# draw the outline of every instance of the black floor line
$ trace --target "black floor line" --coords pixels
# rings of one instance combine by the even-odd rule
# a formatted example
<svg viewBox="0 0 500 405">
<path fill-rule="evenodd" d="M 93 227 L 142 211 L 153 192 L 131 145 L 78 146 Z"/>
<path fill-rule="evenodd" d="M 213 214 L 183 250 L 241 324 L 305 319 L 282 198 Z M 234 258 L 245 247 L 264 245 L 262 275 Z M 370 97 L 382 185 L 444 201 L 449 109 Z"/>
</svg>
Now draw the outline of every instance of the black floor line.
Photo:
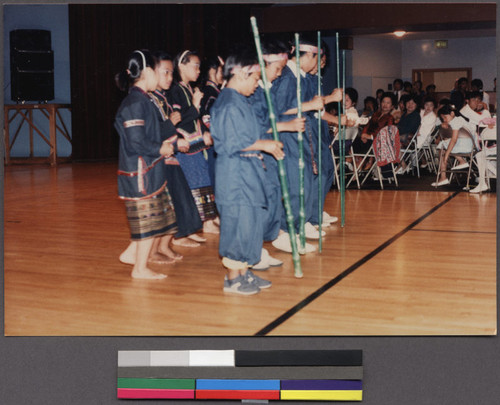
<svg viewBox="0 0 500 405">
<path fill-rule="evenodd" d="M 332 279 L 279 317 L 257 332 L 254 336 L 264 336 L 276 328 L 308 305 L 339 282 L 375 256 L 389 246 L 399 238 L 421 222 L 441 207 L 458 195 L 461 191 L 457 191 L 435 206 L 422 216 L 409 225 L 401 231 L 382 244 L 349 267 L 336 277 Z"/>
<path fill-rule="evenodd" d="M 450 230 L 424 229 L 411 229 L 411 231 L 416 232 L 414 231 L 431 232 L 435 232 L 454 233 L 465 233 L 484 234 L 495 234 L 498 232 L 490 231 L 478 231 L 458 230 Z"/>
</svg>

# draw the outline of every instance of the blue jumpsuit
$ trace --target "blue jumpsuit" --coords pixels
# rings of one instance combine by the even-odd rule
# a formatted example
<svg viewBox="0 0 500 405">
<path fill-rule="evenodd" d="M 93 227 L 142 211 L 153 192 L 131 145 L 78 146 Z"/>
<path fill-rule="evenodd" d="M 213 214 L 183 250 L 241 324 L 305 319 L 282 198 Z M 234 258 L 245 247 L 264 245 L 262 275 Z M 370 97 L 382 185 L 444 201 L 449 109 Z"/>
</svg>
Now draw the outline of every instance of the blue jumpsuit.
<svg viewBox="0 0 500 405">
<path fill-rule="evenodd" d="M 334 167 L 329 146 L 331 142 L 328 125 L 325 120 L 321 120 L 321 147 L 322 155 L 321 168 L 322 174 L 321 178 L 322 192 L 322 206 L 323 206 L 328 192 L 333 183 L 334 175 Z M 308 123 L 314 143 L 315 159 L 319 163 L 318 148 L 318 119 L 315 115 L 315 111 L 306 113 L 309 118 Z M 319 221 L 318 200 L 319 196 L 318 189 L 319 184 L 317 176 L 315 178 L 313 192 L 313 209 L 309 216 L 305 217 L 314 225 L 318 225 Z M 318 94 L 318 89 L 317 76 L 308 74 L 306 76 L 307 96 L 309 100 Z"/>
<path fill-rule="evenodd" d="M 283 213 L 281 186 L 279 178 L 278 165 L 274 157 L 265 153 L 263 155 L 267 172 L 266 179 L 266 193 L 269 206 L 267 212 L 268 216 L 264 225 L 264 240 L 271 241 L 277 238 L 279 233 L 280 227 L 281 217 Z M 253 95 L 248 98 L 259 121 L 261 128 L 260 139 L 273 139 L 273 134 L 267 132 L 271 126 L 265 92 L 263 87 L 259 86 Z M 273 107 L 277 104 L 273 101 Z"/>
<path fill-rule="evenodd" d="M 288 182 L 290 198 L 290 203 L 294 219 L 295 231 L 299 232 L 299 153 L 297 133 L 281 132 L 280 138 L 284 145 L 285 156 L 284 161 Z M 282 122 L 294 119 L 297 115 L 286 115 L 285 112 L 289 110 L 297 107 L 297 79 L 295 75 L 289 67 L 285 65 L 281 77 L 274 81 L 271 91 L 275 98 L 277 107 L 275 113 L 277 117 L 277 121 Z M 305 133 L 304 134 L 303 148 L 304 152 L 304 182 L 306 222 L 308 214 L 312 212 L 313 196 L 313 183 L 314 179 L 313 168 L 313 161 L 309 142 Z M 281 219 L 281 229 L 288 232 L 285 212 L 283 209 Z M 302 101 L 305 101 L 306 92 L 302 91 Z M 304 83 L 304 77 L 301 77 L 301 88 Z"/>
<path fill-rule="evenodd" d="M 216 205 L 220 215 L 220 230 L 219 253 L 223 257 L 253 265 L 260 261 L 263 242 L 264 220 L 268 206 L 265 187 L 267 174 L 263 164 L 263 154 L 258 151 L 245 152 L 241 151 L 254 144 L 259 138 L 261 130 L 258 120 L 247 98 L 230 88 L 225 88 L 220 94 L 211 109 L 211 132 L 217 156 L 215 170 L 216 175 L 215 192 Z"/>
</svg>

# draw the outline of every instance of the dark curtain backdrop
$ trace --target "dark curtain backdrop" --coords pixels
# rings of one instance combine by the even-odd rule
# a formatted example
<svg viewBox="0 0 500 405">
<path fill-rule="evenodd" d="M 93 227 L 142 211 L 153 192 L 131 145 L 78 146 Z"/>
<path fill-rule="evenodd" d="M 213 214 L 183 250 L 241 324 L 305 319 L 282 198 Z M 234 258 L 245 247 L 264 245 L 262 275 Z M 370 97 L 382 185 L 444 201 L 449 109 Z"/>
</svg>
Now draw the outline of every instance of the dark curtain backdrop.
<svg viewBox="0 0 500 405">
<path fill-rule="evenodd" d="M 114 75 L 123 69 L 128 54 L 136 49 L 164 50 L 174 55 L 186 49 L 197 50 L 201 57 L 215 55 L 225 55 L 232 46 L 237 43 L 253 44 L 250 25 L 251 5 L 187 4 L 170 5 L 160 4 L 119 4 L 103 5 L 69 4 L 69 13 L 72 117 L 73 160 L 117 159 L 119 138 L 113 126 L 114 116 L 125 94 L 118 90 L 114 82 Z"/>
</svg>

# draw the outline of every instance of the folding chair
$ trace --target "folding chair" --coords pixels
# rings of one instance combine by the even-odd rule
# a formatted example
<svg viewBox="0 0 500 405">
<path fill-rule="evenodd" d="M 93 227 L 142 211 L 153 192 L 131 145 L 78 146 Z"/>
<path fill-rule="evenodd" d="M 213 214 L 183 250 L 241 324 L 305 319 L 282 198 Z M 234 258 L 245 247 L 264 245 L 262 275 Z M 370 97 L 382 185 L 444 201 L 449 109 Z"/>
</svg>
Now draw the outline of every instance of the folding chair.
<svg viewBox="0 0 500 405">
<path fill-rule="evenodd" d="M 400 162 L 400 153 L 401 151 L 399 141 L 399 132 L 397 126 L 391 125 L 382 128 L 377 134 L 372 144 L 373 155 L 375 159 L 377 171 L 377 174 L 382 190 L 383 186 L 382 180 L 384 180 L 383 173 L 380 167 L 390 165 L 392 177 L 386 178 L 390 184 L 394 180 L 396 187 L 398 187 L 397 173 L 396 172 L 395 163 Z M 367 177 L 366 175 L 362 183 L 363 184 Z"/>
<path fill-rule="evenodd" d="M 413 166 L 416 166 L 418 178 L 420 178 L 419 162 L 418 157 L 418 151 L 419 153 L 418 146 L 417 137 L 420 130 L 421 126 L 419 126 L 416 131 L 413 135 L 407 147 L 403 150 L 400 158 L 401 162 L 405 162 L 407 169 L 413 171 Z"/>
<path fill-rule="evenodd" d="M 353 173 L 350 177 L 345 187 L 348 188 L 352 181 L 356 180 L 358 188 L 359 190 L 370 176 L 375 168 L 377 172 L 377 177 L 378 177 L 381 189 L 383 189 L 382 176 L 380 169 L 377 165 L 373 147 L 373 142 L 369 149 L 366 153 L 355 153 L 351 146 L 351 155 L 353 159 L 353 164 L 354 168 Z M 363 169 L 365 165 L 370 159 L 371 157 L 374 162 L 368 170 Z M 361 183 L 359 182 L 361 179 Z"/>
<path fill-rule="evenodd" d="M 447 167 L 444 171 L 446 173 L 450 173 L 449 181 L 451 184 L 454 174 L 458 178 L 458 174 L 467 174 L 467 181 L 466 185 L 463 189 L 468 191 L 470 188 L 470 179 L 473 165 L 477 166 L 475 163 L 474 156 L 478 150 L 478 146 L 477 139 L 475 136 L 477 134 L 472 134 L 465 128 L 461 128 L 459 134 L 459 138 L 465 138 L 467 137 L 471 139 L 472 147 L 470 152 L 464 153 L 450 153 L 450 157 L 454 158 L 452 162 L 448 161 Z M 463 158 L 468 164 L 468 168 L 461 170 L 453 170 L 454 166 L 458 166 L 458 159 L 459 157 Z M 440 156 L 438 166 L 438 171 L 436 177 L 436 183 L 438 183 L 440 174 L 444 172 L 441 169 L 441 164 L 444 157 L 445 151 L 441 149 Z"/>
<path fill-rule="evenodd" d="M 439 168 L 435 165 L 438 158 L 436 147 L 437 146 L 435 142 L 437 137 L 438 137 L 441 126 L 440 125 L 436 125 L 429 135 L 427 140 L 423 144 L 421 148 L 419 148 L 418 162 L 419 166 L 424 156 L 431 172 L 436 174 Z"/>
<path fill-rule="evenodd" d="M 359 190 L 360 186 L 359 179 L 357 169 L 355 163 L 355 158 L 354 153 L 352 147 L 352 143 L 359 134 L 361 130 L 357 127 L 347 127 L 345 134 L 345 142 L 351 141 L 351 145 L 346 152 L 346 157 L 349 157 L 352 161 L 352 165 L 353 169 L 351 170 L 346 169 L 345 176 L 348 180 L 346 187 L 352 182 L 352 179 L 355 179 Z M 340 156 L 336 154 L 333 146 L 336 141 L 339 146 L 339 151 L 340 153 L 339 134 L 337 130 L 334 137 L 331 148 L 331 153 L 334 166 L 335 182 L 336 180 L 337 187 L 340 191 L 340 179 L 339 181 L 340 173 Z"/>
<path fill-rule="evenodd" d="M 480 138 L 483 152 L 485 150 L 486 168 L 486 180 L 489 188 L 491 188 L 490 180 L 491 178 L 489 174 L 490 170 L 488 170 L 488 161 L 495 162 L 495 167 L 496 165 L 497 156 L 496 153 L 487 154 L 488 148 L 497 142 L 497 130 L 496 126 L 492 128 L 488 127 L 484 128 L 480 134 Z"/>
</svg>

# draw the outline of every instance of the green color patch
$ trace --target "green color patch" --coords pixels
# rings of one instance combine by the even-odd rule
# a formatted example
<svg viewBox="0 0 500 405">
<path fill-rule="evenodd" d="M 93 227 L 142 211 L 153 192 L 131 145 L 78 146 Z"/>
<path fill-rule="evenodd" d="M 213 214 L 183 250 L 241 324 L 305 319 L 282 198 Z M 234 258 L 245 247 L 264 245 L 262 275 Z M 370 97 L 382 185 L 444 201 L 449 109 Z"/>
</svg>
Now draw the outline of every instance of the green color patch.
<svg viewBox="0 0 500 405">
<path fill-rule="evenodd" d="M 118 378 L 118 388 L 157 389 L 195 389 L 195 379 L 165 379 L 143 378 Z"/>
</svg>

